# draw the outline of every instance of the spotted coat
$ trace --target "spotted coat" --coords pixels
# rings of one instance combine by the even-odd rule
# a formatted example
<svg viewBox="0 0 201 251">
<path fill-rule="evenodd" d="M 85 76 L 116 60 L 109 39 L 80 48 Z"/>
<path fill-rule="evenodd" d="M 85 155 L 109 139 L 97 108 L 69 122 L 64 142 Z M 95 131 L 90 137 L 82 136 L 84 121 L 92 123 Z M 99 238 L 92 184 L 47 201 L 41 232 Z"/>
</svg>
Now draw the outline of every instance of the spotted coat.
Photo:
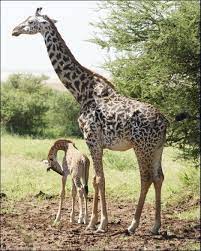
<svg viewBox="0 0 201 251">
<path fill-rule="evenodd" d="M 128 229 L 129 233 L 133 233 L 139 224 L 141 214 L 145 199 L 150 186 L 153 182 L 156 193 L 156 203 L 155 222 L 151 232 L 158 233 L 161 223 L 161 209 L 160 205 L 161 197 L 161 189 L 163 181 L 163 174 L 161 166 L 161 161 L 166 131 L 168 125 L 168 121 L 162 113 L 151 105 L 118 94 L 111 82 L 102 76 L 89 70 L 80 64 L 75 58 L 65 43 L 58 31 L 55 25 L 55 21 L 45 15 L 41 15 L 41 8 L 38 8 L 35 15 L 31 17 L 13 29 L 13 35 L 41 33 L 44 39 L 49 57 L 54 69 L 64 86 L 69 90 L 80 105 L 80 115 L 78 121 L 85 140 L 89 148 L 93 162 L 94 172 L 93 187 L 94 185 L 94 195 L 91 219 L 87 229 L 95 229 L 98 219 L 98 195 L 100 195 L 101 213 L 101 219 L 97 232 L 101 232 L 106 230 L 108 221 L 105 194 L 105 182 L 102 159 L 103 155 L 103 149 L 107 148 L 113 150 L 123 151 L 128 149 L 133 148 L 136 154 L 140 170 L 141 180 L 141 188 L 139 200 L 133 220 Z"/>
</svg>

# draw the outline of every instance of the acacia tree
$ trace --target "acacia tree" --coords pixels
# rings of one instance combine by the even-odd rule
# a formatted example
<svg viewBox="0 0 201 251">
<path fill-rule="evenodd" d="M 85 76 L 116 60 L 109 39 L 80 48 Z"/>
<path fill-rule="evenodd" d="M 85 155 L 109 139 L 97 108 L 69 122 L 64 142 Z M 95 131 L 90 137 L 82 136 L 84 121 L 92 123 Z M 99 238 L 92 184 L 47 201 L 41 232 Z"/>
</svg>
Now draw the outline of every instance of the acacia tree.
<svg viewBox="0 0 201 251">
<path fill-rule="evenodd" d="M 176 142 L 185 152 L 188 148 L 188 153 L 192 156 L 197 157 L 199 144 L 199 125 L 198 127 L 199 103 L 198 87 L 199 79 L 199 57 L 200 53 L 199 40 L 199 20 L 200 14 L 199 1 L 147 1 L 143 0 L 137 1 L 125 1 L 105 1 L 99 4 L 99 9 L 104 11 L 105 15 L 99 22 L 91 24 L 97 29 L 95 35 L 90 41 L 95 43 L 106 49 L 114 51 L 116 56 L 115 60 L 108 60 L 104 67 L 108 69 L 112 74 L 113 80 L 120 92 L 124 94 L 152 104 L 159 107 L 167 116 L 171 122 L 167 141 L 170 143 Z M 180 122 L 175 122 L 175 115 L 182 112 L 189 117 L 185 120 Z"/>
</svg>

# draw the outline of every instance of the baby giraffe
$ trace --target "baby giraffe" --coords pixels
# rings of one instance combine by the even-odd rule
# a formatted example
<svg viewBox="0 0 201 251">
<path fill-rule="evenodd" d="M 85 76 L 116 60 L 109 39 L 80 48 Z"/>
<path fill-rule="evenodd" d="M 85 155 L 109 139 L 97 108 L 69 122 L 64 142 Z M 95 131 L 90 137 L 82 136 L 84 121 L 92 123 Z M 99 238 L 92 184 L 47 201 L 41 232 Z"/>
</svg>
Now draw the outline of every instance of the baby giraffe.
<svg viewBox="0 0 201 251">
<path fill-rule="evenodd" d="M 90 164 L 89 159 L 76 148 L 74 143 L 68 140 L 61 139 L 56 141 L 50 149 L 48 154 L 48 158 L 47 162 L 48 166 L 47 171 L 51 169 L 63 176 L 62 177 L 62 187 L 60 196 L 60 200 L 58 212 L 54 223 L 60 221 L 61 215 L 61 211 L 65 194 L 65 187 L 68 175 L 71 175 L 72 181 L 72 210 L 70 216 L 70 222 L 75 223 L 74 217 L 75 215 L 74 210 L 76 195 L 78 191 L 79 199 L 79 210 L 80 208 L 78 223 L 82 223 L 87 224 L 88 221 L 87 204 L 88 185 L 89 167 Z M 57 152 L 62 149 L 64 152 L 63 162 L 61 167 L 57 160 Z M 84 197 L 85 210 L 83 214 L 83 198 Z"/>
</svg>

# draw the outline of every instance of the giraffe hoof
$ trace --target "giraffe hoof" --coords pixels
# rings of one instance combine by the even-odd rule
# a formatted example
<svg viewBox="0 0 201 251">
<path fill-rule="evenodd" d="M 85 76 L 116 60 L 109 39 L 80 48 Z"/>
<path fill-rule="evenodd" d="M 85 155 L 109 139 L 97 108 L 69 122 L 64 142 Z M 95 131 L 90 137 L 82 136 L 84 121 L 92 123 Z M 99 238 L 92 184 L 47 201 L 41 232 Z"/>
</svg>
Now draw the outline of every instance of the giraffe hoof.
<svg viewBox="0 0 201 251">
<path fill-rule="evenodd" d="M 94 232 L 97 233 L 105 233 L 107 231 L 105 230 L 100 228 L 99 230 L 99 228 Z"/>
<path fill-rule="evenodd" d="M 92 231 L 96 230 L 95 224 L 94 226 L 92 225 L 88 225 L 85 230 L 85 231 L 89 231 L 92 230 Z"/>
<path fill-rule="evenodd" d="M 152 235 L 159 235 L 160 234 L 158 230 L 154 229 L 152 229 L 151 232 Z"/>
<path fill-rule="evenodd" d="M 74 217 L 70 217 L 70 223 L 73 224 L 75 223 L 75 221 Z"/>
<path fill-rule="evenodd" d="M 86 225 L 88 224 L 88 220 L 84 219 L 83 223 Z"/>
<path fill-rule="evenodd" d="M 78 224 L 84 224 L 84 220 L 82 219 L 78 219 Z"/>
<path fill-rule="evenodd" d="M 53 222 L 53 226 L 56 226 L 60 224 L 60 220 L 56 220 Z"/>
<path fill-rule="evenodd" d="M 128 229 L 125 230 L 125 235 L 128 235 L 129 236 L 134 234 L 135 232 L 135 231 L 128 228 Z"/>
</svg>

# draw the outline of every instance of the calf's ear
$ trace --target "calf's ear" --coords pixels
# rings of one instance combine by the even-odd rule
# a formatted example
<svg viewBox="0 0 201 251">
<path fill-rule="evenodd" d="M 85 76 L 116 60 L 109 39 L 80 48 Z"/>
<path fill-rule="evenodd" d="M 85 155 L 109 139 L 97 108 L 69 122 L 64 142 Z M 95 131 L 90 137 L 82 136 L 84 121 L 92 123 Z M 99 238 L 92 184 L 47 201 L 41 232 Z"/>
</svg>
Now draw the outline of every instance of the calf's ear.
<svg viewBox="0 0 201 251">
<path fill-rule="evenodd" d="M 48 160 L 42 160 L 43 164 L 48 165 Z"/>
</svg>

